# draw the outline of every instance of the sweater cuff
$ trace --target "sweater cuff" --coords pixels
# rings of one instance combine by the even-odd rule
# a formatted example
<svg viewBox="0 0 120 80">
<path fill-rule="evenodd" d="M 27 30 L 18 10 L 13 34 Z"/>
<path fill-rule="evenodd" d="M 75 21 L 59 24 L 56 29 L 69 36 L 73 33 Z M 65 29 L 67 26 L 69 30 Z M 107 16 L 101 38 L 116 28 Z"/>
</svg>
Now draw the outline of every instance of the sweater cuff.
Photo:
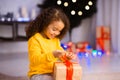
<svg viewBox="0 0 120 80">
<path fill-rule="evenodd" d="M 56 59 L 52 53 L 48 53 L 50 54 L 47 54 L 47 59 L 48 61 L 52 61 L 57 60 L 57 57 Z"/>
</svg>

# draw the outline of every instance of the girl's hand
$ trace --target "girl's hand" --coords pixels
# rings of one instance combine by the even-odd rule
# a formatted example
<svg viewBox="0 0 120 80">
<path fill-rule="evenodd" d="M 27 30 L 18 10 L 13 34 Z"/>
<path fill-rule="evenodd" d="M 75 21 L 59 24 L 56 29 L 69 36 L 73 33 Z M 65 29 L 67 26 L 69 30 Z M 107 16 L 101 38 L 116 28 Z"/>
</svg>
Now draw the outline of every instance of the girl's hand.
<svg viewBox="0 0 120 80">
<path fill-rule="evenodd" d="M 76 57 L 74 53 L 72 52 L 67 52 L 66 55 L 67 59 L 72 60 L 70 59 L 75 59 Z"/>
<path fill-rule="evenodd" d="M 66 54 L 66 51 L 60 50 L 55 50 L 54 52 L 53 50 L 53 55 L 58 58 L 59 58 Z"/>
</svg>

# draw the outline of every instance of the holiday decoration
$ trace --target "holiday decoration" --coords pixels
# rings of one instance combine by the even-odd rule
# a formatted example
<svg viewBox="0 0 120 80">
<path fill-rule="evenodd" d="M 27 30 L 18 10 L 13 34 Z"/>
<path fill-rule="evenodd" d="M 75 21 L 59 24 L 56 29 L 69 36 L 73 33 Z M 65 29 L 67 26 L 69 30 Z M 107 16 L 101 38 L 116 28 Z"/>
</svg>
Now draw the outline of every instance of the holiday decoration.
<svg viewBox="0 0 120 80">
<path fill-rule="evenodd" d="M 77 80 L 81 80 L 82 74 L 82 70 L 81 66 L 77 63 L 72 63 L 72 67 L 73 71 L 72 76 L 71 74 L 70 76 L 71 72 L 67 72 L 67 65 L 66 67 L 65 63 L 60 62 L 56 62 L 54 66 L 54 80 Z M 71 78 L 72 78 L 73 79 L 71 79 Z"/>
<path fill-rule="evenodd" d="M 97 0 L 44 0 L 43 4 L 38 4 L 38 8 L 39 7 L 43 9 L 49 7 L 58 7 L 62 9 L 66 14 L 68 17 L 70 21 L 71 26 L 70 27 L 70 33 L 72 29 L 72 28 L 76 27 L 80 24 L 81 20 L 85 19 L 86 18 L 91 17 L 95 12 L 96 14 L 97 9 L 96 6 Z"/>
<path fill-rule="evenodd" d="M 92 48 L 88 42 L 78 42 L 77 44 L 76 42 L 76 47 L 78 52 L 82 52 L 85 53 L 83 52 L 91 53 L 92 49 Z"/>
<path fill-rule="evenodd" d="M 72 62 L 70 59 L 68 59 L 66 55 L 64 55 L 60 57 L 60 59 L 61 57 L 60 62 L 55 62 L 54 67 L 54 80 L 81 80 L 81 78 L 82 72 L 81 67 L 77 62 L 77 61 Z"/>
<path fill-rule="evenodd" d="M 68 46 L 67 51 L 71 52 L 76 53 L 76 44 L 72 42 L 68 42 L 67 45 Z"/>
<path fill-rule="evenodd" d="M 61 47 L 65 50 L 69 52 L 72 52 L 76 54 L 79 59 L 83 57 L 90 57 L 91 56 L 95 57 L 99 57 L 105 54 L 109 54 L 109 51 L 105 51 L 105 50 L 99 47 L 95 50 L 95 48 L 94 50 L 88 42 L 79 42 L 75 43 L 71 42 L 66 42 L 68 43 L 61 43 Z"/>
<path fill-rule="evenodd" d="M 110 52 L 111 47 L 109 46 L 111 46 L 110 43 L 110 27 L 100 26 L 102 27 L 97 27 L 96 30 L 96 49 L 98 50 L 102 50 L 106 52 Z"/>
</svg>

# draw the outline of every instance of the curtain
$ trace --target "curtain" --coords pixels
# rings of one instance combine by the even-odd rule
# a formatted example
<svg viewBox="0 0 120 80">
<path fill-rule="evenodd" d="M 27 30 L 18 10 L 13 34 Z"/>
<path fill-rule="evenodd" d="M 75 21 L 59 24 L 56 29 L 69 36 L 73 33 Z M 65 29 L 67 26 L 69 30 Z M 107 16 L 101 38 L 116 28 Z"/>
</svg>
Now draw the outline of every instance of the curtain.
<svg viewBox="0 0 120 80">
<path fill-rule="evenodd" d="M 92 23 L 94 22 L 94 25 L 92 25 L 93 29 L 96 28 L 94 26 L 98 27 L 104 25 L 102 26 L 109 27 L 110 27 L 111 31 L 111 48 L 113 53 L 120 53 L 119 48 L 120 50 L 120 46 L 118 41 L 120 40 L 120 34 L 119 36 L 120 32 L 120 22 L 119 24 L 120 20 L 120 8 L 119 10 L 120 4 L 120 0 L 98 0 L 97 4 L 97 8 L 98 10 L 94 18 L 92 19 L 96 18 L 94 19 L 96 19 L 96 23 L 93 19 Z"/>
</svg>

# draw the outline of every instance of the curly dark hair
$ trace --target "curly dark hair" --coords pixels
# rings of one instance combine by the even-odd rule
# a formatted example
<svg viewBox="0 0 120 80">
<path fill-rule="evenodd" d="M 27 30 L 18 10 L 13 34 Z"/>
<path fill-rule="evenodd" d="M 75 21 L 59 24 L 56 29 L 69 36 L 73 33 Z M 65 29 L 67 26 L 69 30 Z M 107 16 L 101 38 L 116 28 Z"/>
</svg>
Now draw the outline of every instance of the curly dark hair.
<svg viewBox="0 0 120 80">
<path fill-rule="evenodd" d="M 51 8 L 47 8 L 42 11 L 41 12 L 37 17 L 35 17 L 37 18 L 30 22 L 30 23 L 26 28 L 26 35 L 28 39 L 36 33 L 40 32 L 38 33 L 40 33 L 47 28 L 50 23 L 54 21 L 58 21 L 61 20 L 64 24 L 65 25 L 63 29 L 60 34 L 61 35 L 56 36 L 60 39 L 62 39 L 66 33 L 69 29 L 70 24 L 69 21 L 68 17 L 66 15 L 60 8 L 50 7 Z"/>
</svg>

